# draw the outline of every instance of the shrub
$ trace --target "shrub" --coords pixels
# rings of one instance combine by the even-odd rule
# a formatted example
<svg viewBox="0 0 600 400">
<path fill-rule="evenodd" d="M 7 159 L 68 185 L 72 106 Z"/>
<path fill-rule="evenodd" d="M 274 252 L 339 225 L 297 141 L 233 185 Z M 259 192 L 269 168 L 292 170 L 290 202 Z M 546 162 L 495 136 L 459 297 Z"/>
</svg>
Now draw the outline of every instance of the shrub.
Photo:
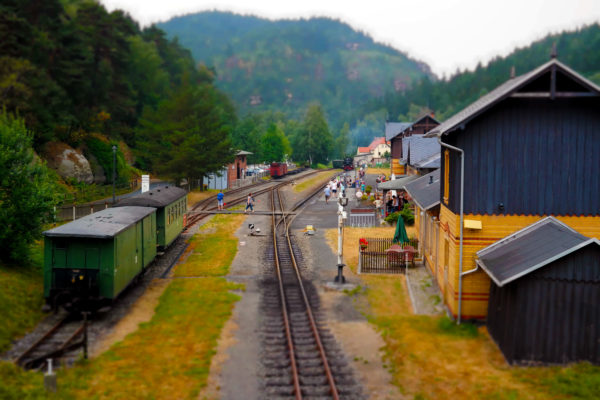
<svg viewBox="0 0 600 400">
<path fill-rule="evenodd" d="M 118 148 L 118 143 L 105 141 L 95 136 L 91 136 L 86 139 L 86 144 L 90 153 L 95 156 L 103 170 L 107 179 L 107 183 L 112 183 L 112 175 L 113 155 L 112 146 L 116 144 Z M 123 153 L 117 148 L 116 159 L 116 184 L 121 185 L 125 184 L 129 181 L 131 174 L 125 161 Z"/>
<path fill-rule="evenodd" d="M 409 226 L 415 225 L 414 224 L 414 214 L 412 210 L 412 207 L 407 203 L 406 203 L 403 208 L 400 212 L 400 214 L 404 220 L 405 224 Z"/>
<path fill-rule="evenodd" d="M 405 225 L 410 226 L 414 225 L 414 215 L 412 209 L 408 203 L 407 203 L 401 211 L 392 213 L 385 218 L 385 221 L 389 223 L 396 223 L 399 217 L 403 218 Z"/>
<path fill-rule="evenodd" d="M 365 193 L 370 194 L 372 191 L 372 186 L 368 185 L 370 186 L 366 186 L 365 191 Z"/>
</svg>

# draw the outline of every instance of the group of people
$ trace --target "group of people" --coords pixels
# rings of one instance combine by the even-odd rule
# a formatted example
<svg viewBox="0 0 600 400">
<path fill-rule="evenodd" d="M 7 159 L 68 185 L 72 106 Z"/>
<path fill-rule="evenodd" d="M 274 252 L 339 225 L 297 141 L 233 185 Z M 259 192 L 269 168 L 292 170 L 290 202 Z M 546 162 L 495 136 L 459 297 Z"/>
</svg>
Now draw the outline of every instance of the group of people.
<svg viewBox="0 0 600 400">
<path fill-rule="evenodd" d="M 254 204 L 254 198 L 250 192 L 247 197 L 246 203 L 245 214 L 249 208 L 252 213 L 254 212 L 253 206 Z M 217 209 L 220 210 L 224 210 L 224 194 L 222 190 L 221 189 L 217 195 L 217 203 L 218 201 Z"/>
</svg>

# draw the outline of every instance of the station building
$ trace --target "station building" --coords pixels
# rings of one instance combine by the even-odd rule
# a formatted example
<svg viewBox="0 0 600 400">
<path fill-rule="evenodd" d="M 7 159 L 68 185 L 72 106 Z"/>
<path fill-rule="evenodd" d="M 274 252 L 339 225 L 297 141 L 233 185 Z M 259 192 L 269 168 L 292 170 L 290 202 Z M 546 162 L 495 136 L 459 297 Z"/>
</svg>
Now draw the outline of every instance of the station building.
<svg viewBox="0 0 600 400">
<path fill-rule="evenodd" d="M 600 104 L 600 88 L 553 57 L 549 62 L 521 76 L 513 77 L 427 133 L 427 137 L 439 137 L 442 143 L 441 155 L 439 219 L 436 226 L 438 239 L 437 259 L 432 268 L 448 309 L 457 319 L 495 319 L 487 313 L 498 311 L 490 305 L 490 292 L 499 293 L 500 285 L 493 280 L 498 271 L 480 267 L 489 264 L 491 260 L 484 261 L 486 248 L 496 246 L 503 238 L 512 237 L 511 258 L 503 268 L 520 270 L 524 268 L 523 260 L 532 245 L 520 235 L 511 236 L 549 216 L 587 240 L 600 238 Z M 587 276 L 589 287 L 588 297 L 570 297 L 581 309 L 600 293 L 600 279 L 598 273 Z M 520 318 L 547 312 L 541 299 L 512 316 Z M 563 236 L 542 238 L 539 246 L 558 246 L 571 235 L 565 232 Z M 580 321 L 566 329 L 577 331 L 590 328 Z M 600 309 L 596 300 L 594 327 L 599 327 Z M 515 294 L 511 302 L 526 301 Z M 561 290 L 572 291 L 574 286 L 565 285 Z M 556 261 L 549 256 L 544 259 L 547 264 Z M 542 324 L 536 330 L 552 329 Z M 598 260 L 588 268 L 598 268 Z M 568 297 L 564 292 L 559 298 Z"/>
</svg>

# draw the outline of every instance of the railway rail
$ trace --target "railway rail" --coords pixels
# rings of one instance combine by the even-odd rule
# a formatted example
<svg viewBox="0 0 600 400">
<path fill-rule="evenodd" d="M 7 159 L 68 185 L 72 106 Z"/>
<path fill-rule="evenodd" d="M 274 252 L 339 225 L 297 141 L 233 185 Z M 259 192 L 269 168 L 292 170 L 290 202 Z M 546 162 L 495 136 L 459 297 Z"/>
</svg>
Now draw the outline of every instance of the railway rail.
<svg viewBox="0 0 600 400">
<path fill-rule="evenodd" d="M 321 322 L 318 313 L 313 311 L 313 303 L 318 303 L 318 295 L 310 283 L 302 278 L 296 255 L 298 251 L 293 243 L 289 230 L 291 222 L 286 213 L 283 195 L 276 186 L 271 192 L 272 259 L 275 268 L 276 282 L 264 294 L 265 312 L 265 358 L 264 363 L 267 368 L 265 382 L 267 394 L 270 398 L 294 398 L 298 400 L 307 398 L 330 399 L 362 399 L 360 386 L 356 383 L 351 370 L 331 333 L 327 331 Z M 320 192 L 321 187 L 291 208 L 295 211 L 316 194 Z"/>
<path fill-rule="evenodd" d="M 87 345 L 86 340 L 86 330 L 87 320 L 79 321 L 73 319 L 73 315 L 69 313 L 59 318 L 57 322 L 48 329 L 45 334 L 33 343 L 23 352 L 19 356 L 14 359 L 15 363 L 27 369 L 38 369 L 42 368 L 46 365 L 47 359 L 53 359 L 64 363 L 73 362 L 76 357 L 74 351 Z"/>
<path fill-rule="evenodd" d="M 194 205 L 188 213 L 186 226 L 184 230 L 188 229 L 204 218 L 206 218 L 209 214 L 199 212 L 202 211 L 213 211 L 218 208 L 213 204 L 216 202 L 216 195 L 200 201 Z M 264 181 L 225 192 L 228 197 L 226 208 L 242 203 L 246 201 L 246 194 L 249 189 L 267 184 Z M 273 182 L 276 185 L 254 192 L 254 196 L 262 195 L 271 191 L 275 187 L 280 187 L 289 183 L 295 179 L 287 180 L 281 179 Z M 302 178 L 321 172 L 323 170 L 315 170 L 302 175 Z M 245 193 L 238 197 L 230 198 L 231 195 L 239 194 L 240 193 Z"/>
</svg>

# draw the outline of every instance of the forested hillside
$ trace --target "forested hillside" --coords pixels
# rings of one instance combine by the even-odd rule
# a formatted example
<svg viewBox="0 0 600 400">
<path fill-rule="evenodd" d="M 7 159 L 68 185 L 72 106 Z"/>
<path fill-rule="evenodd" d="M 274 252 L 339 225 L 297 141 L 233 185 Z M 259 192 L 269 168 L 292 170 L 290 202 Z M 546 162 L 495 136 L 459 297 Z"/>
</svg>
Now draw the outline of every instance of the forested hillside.
<svg viewBox="0 0 600 400">
<path fill-rule="evenodd" d="M 516 76 L 525 73 L 549 60 L 552 47 L 555 42 L 559 60 L 595 82 L 600 84 L 600 25 L 595 24 L 578 30 L 548 36 L 525 47 L 517 49 L 506 57 L 497 57 L 484 66 L 480 65 L 473 71 L 467 71 L 455 74 L 447 80 L 434 81 L 426 77 L 404 92 L 397 92 L 389 88 L 385 96 L 373 99 L 367 103 L 362 112 L 363 117 L 383 109 L 392 120 L 409 120 L 424 108 L 433 109 L 440 121 L 449 117 L 489 91 L 509 79 L 511 67 L 515 67 Z"/>
<path fill-rule="evenodd" d="M 334 130 L 341 128 L 344 122 L 352 123 L 355 115 L 365 102 L 390 90 L 402 91 L 411 86 L 414 80 L 425 76 L 434 79 L 428 66 L 391 47 L 376 43 L 368 36 L 339 21 L 323 18 L 272 21 L 252 16 L 244 16 L 222 12 L 204 12 L 171 19 L 158 25 L 190 49 L 196 60 L 216 69 L 216 82 L 233 100 L 241 113 L 269 110 L 284 111 L 289 117 L 298 118 L 302 116 L 310 102 L 317 101 L 322 105 Z"/>
<path fill-rule="evenodd" d="M 178 145 L 201 132 L 202 142 L 195 144 L 220 163 L 226 162 L 233 152 L 229 149 L 225 152 L 216 150 L 216 145 L 229 146 L 229 133 L 236 120 L 234 110 L 228 98 L 213 87 L 213 71 L 197 67 L 189 51 L 173 40 L 169 40 L 163 31 L 155 27 L 143 29 L 123 11 L 109 12 L 97 2 L 86 0 L 59 0 L 35 1 L 7 0 L 0 3 L 0 107 L 25 120 L 27 128 L 34 133 L 34 149 L 42 154 L 48 142 L 62 142 L 98 160 L 106 175 L 110 174 L 113 143 L 119 147 L 119 178 L 124 178 L 126 165 L 122 157 L 132 148 L 140 167 L 174 177 L 189 176 L 190 171 L 176 169 L 165 162 L 173 157 Z M 167 108 L 203 108 L 202 114 L 192 123 L 191 113 L 186 121 L 164 118 L 155 124 L 151 119 L 155 111 Z M 160 151 L 148 152 L 146 147 L 150 137 L 159 144 Z M 204 164 L 214 169 L 214 161 L 203 158 Z M 180 129 L 178 136 L 174 136 L 175 129 Z"/>
</svg>

